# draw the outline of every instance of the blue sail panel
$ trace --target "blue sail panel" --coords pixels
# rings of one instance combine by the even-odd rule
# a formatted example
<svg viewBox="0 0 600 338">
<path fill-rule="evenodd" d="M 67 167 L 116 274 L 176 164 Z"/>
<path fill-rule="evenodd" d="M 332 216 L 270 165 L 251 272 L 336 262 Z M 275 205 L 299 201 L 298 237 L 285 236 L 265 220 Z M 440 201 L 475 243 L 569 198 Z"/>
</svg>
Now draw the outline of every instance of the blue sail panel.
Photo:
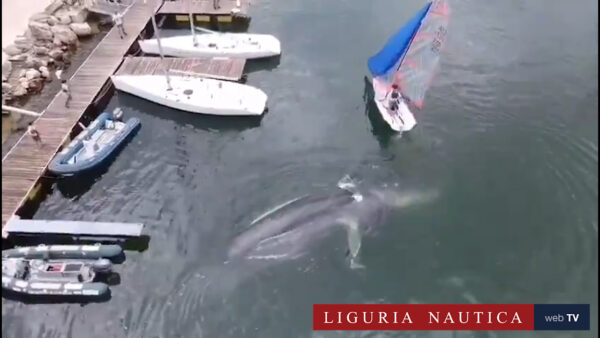
<svg viewBox="0 0 600 338">
<path fill-rule="evenodd" d="M 398 62 L 410 44 L 411 40 L 419 28 L 422 20 L 426 14 L 432 2 L 429 2 L 393 36 L 388 41 L 384 47 L 375 55 L 368 60 L 368 67 L 373 76 L 379 76 L 384 74 Z"/>
</svg>

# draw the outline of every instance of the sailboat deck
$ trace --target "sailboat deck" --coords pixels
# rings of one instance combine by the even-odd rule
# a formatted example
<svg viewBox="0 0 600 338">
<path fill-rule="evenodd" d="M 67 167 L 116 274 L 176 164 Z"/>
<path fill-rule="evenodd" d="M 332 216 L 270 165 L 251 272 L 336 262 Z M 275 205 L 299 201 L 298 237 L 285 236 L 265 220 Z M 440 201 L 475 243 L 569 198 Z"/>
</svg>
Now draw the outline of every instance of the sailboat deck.
<svg viewBox="0 0 600 338">
<path fill-rule="evenodd" d="M 115 75 L 164 75 L 166 69 L 178 71 L 182 71 L 212 78 L 235 81 L 239 81 L 242 77 L 246 61 L 245 59 L 216 58 L 166 58 L 162 59 L 159 57 L 126 57 Z M 173 76 L 178 74 L 176 72 L 172 72 Z"/>
</svg>

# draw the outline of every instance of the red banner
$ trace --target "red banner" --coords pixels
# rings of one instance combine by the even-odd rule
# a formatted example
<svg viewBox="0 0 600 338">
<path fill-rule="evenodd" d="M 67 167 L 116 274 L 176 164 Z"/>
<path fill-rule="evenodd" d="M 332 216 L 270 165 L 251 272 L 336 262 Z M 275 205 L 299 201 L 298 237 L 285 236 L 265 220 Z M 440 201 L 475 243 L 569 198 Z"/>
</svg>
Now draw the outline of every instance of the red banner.
<svg viewBox="0 0 600 338">
<path fill-rule="evenodd" d="M 320 330 L 534 330 L 534 304 L 528 304 L 314 304 L 313 309 L 313 330 Z"/>
</svg>

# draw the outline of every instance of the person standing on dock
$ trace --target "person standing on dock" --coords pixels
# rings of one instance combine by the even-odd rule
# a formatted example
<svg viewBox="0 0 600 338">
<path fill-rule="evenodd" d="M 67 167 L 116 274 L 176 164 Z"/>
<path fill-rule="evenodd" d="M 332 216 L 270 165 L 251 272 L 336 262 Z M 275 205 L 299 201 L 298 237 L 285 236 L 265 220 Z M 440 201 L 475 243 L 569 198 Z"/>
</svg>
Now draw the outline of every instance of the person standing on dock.
<svg viewBox="0 0 600 338">
<path fill-rule="evenodd" d="M 62 70 L 63 69 L 59 68 L 55 71 L 55 76 L 56 76 L 58 80 L 62 82 Z"/>
<path fill-rule="evenodd" d="M 117 11 L 116 11 L 114 15 L 112 17 L 114 24 L 116 25 L 120 35 L 120 38 L 123 39 L 127 34 L 124 29 L 123 24 L 123 18 L 122 14 Z"/>
<path fill-rule="evenodd" d="M 219 2 L 221 1 L 217 0 L 213 0 L 213 7 L 215 10 L 220 9 L 220 5 Z"/>
<path fill-rule="evenodd" d="M 70 89 L 68 85 L 66 80 L 61 80 L 62 84 L 61 85 L 61 91 L 67 95 L 67 97 L 65 101 L 65 107 L 67 108 L 69 107 L 69 103 L 72 97 L 71 94 Z"/>
<path fill-rule="evenodd" d="M 29 134 L 39 147 L 42 147 L 43 145 L 40 134 L 37 130 L 33 125 L 33 122 L 30 122 L 27 129 L 27 133 Z"/>
</svg>

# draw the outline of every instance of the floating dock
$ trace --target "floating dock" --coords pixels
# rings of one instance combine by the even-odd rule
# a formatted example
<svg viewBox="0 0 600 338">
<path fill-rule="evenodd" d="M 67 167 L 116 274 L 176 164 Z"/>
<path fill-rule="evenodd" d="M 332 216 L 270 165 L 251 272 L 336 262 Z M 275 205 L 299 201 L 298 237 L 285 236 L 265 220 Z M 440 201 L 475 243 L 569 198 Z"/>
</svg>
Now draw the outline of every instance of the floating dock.
<svg viewBox="0 0 600 338">
<path fill-rule="evenodd" d="M 233 29 L 243 31 L 247 29 L 251 18 L 248 14 L 250 0 L 218 0 L 219 7 L 215 8 L 213 0 L 176 0 L 174 1 L 165 1 L 157 13 L 160 27 L 182 27 L 189 24 L 191 12 L 194 24 L 201 25 L 208 24 L 214 29 Z"/>
<path fill-rule="evenodd" d="M 40 135 L 44 145 L 40 148 L 29 135 L 24 134 L 2 160 L 2 220 L 3 238 L 6 233 L 4 228 L 7 221 L 21 209 L 29 199 L 34 197 L 38 190 L 40 177 L 44 174 L 49 163 L 61 147 L 69 141 L 69 135 L 88 108 L 98 95 L 109 78 L 118 68 L 127 52 L 147 25 L 152 15 L 162 4 L 162 0 L 137 0 L 124 13 L 123 21 L 125 31 L 129 34 L 122 40 L 115 26 L 91 53 L 86 60 L 68 81 L 72 96 L 69 108 L 64 107 L 66 96 L 59 92 L 34 124 Z"/>
<path fill-rule="evenodd" d="M 176 0 L 172 1 L 166 0 L 159 10 L 157 14 L 169 14 L 186 16 L 190 13 L 198 15 L 213 16 L 247 15 L 249 4 L 249 0 Z M 218 6 L 214 7 L 216 3 Z"/>
<path fill-rule="evenodd" d="M 86 8 L 89 12 L 112 16 L 116 11 L 121 12 L 127 9 L 127 7 L 131 6 L 136 0 L 122 0 L 120 3 L 115 0 L 111 2 L 107 0 L 84 0 L 84 4 Z"/>
<path fill-rule="evenodd" d="M 126 57 L 116 74 L 119 75 L 144 75 L 165 74 L 166 68 L 174 75 L 186 74 L 189 75 L 203 76 L 218 79 L 234 81 L 239 81 L 242 77 L 246 61 L 245 59 L 215 58 L 173 58 L 147 57 Z"/>
<path fill-rule="evenodd" d="M 13 218 L 7 222 L 3 230 L 7 234 L 40 236 L 41 235 L 65 235 L 77 237 L 97 237 L 115 238 L 141 237 L 144 226 L 142 223 L 99 222 L 79 221 L 51 220 L 34 220 Z"/>
</svg>

